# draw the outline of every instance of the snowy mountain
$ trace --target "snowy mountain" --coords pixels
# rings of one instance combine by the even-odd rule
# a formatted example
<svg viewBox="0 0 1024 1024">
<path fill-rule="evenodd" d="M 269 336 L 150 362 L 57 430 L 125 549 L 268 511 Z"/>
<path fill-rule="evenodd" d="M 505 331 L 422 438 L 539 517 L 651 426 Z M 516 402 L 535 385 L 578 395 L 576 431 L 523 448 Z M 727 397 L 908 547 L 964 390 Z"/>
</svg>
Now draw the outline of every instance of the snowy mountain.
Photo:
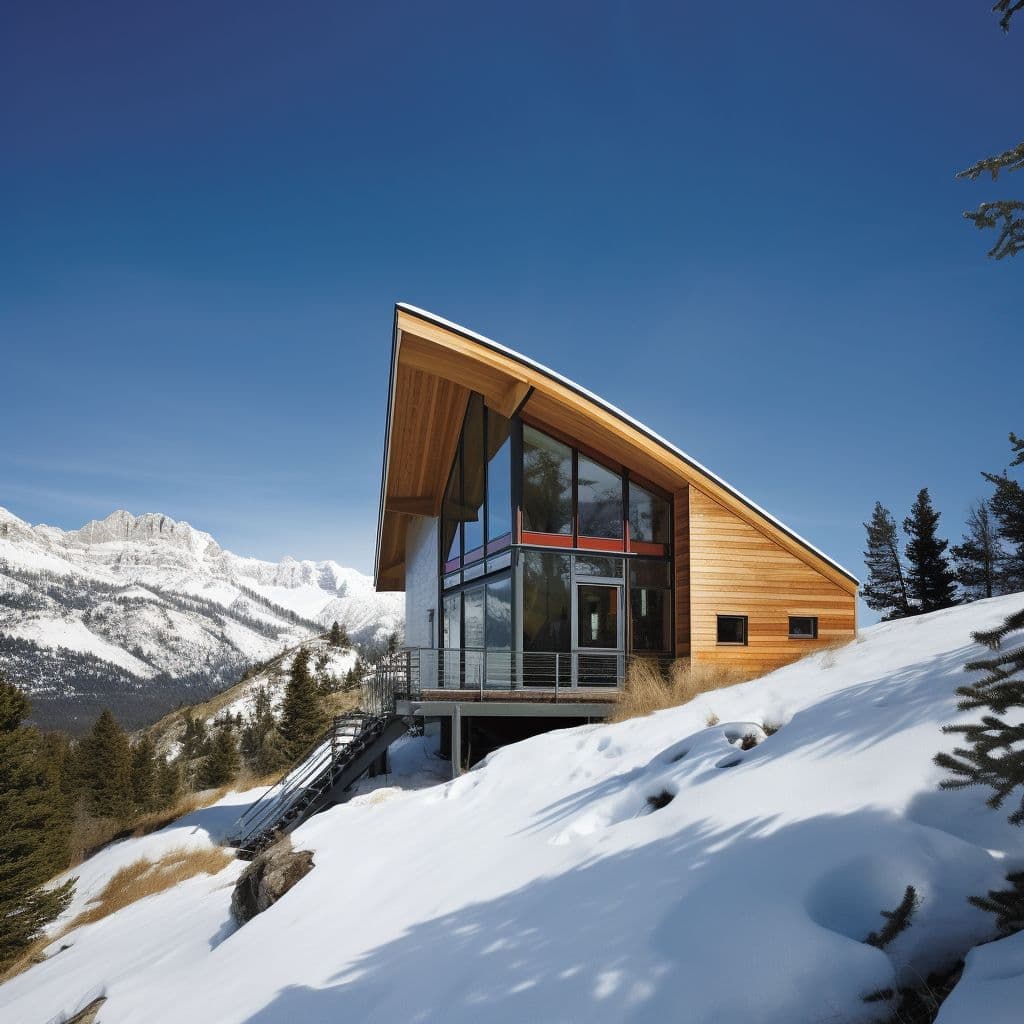
<svg viewBox="0 0 1024 1024">
<path fill-rule="evenodd" d="M 377 645 L 403 625 L 401 595 L 377 594 L 369 577 L 331 561 L 315 562 L 286 558 L 276 564 L 236 555 L 221 548 L 211 535 L 157 513 L 134 516 L 122 510 L 72 531 L 29 524 L 0 507 L 0 667 L 33 695 L 33 718 L 43 724 L 79 728 L 103 706 L 110 706 L 129 725 L 142 724 L 182 701 L 194 702 L 234 681 L 247 665 L 264 660 L 339 620 L 357 644 Z"/>
<path fill-rule="evenodd" d="M 938 1024 L 1019 1024 L 1024 996 L 1024 934 L 978 946 L 995 935 L 994 918 L 966 902 L 1024 866 L 1024 832 L 984 805 L 985 791 L 941 792 L 933 755 L 954 742 L 939 727 L 969 717 L 956 711 L 955 687 L 965 681 L 964 664 L 982 653 L 970 632 L 995 626 L 1024 602 L 1019 594 L 868 628 L 843 649 L 822 651 L 758 680 L 700 696 L 687 705 L 616 725 L 589 726 L 549 733 L 500 750 L 459 780 L 442 782 L 429 737 L 408 737 L 393 748 L 393 774 L 367 783 L 356 797 L 307 821 L 292 834 L 295 848 L 312 850 L 315 867 L 282 900 L 239 929 L 228 909 L 240 861 L 139 901 L 92 925 L 69 926 L 120 868 L 144 857 L 157 862 L 175 848 L 208 849 L 256 794 L 234 795 L 153 835 L 112 845 L 72 872 L 79 879 L 74 904 L 55 928 L 47 959 L 0 988 L 0 1021 L 62 1021 L 99 999 L 101 1023 L 215 1021 L 224 1024 L 291 1024 L 298 1021 L 429 1022 L 664 1022 L 696 1024 L 853 1024 L 895 1019 L 892 989 L 915 984 L 966 959 L 964 974 L 938 1015 Z M 908 928 L 882 949 L 864 941 L 899 903 L 908 884 L 921 900 Z"/>
</svg>

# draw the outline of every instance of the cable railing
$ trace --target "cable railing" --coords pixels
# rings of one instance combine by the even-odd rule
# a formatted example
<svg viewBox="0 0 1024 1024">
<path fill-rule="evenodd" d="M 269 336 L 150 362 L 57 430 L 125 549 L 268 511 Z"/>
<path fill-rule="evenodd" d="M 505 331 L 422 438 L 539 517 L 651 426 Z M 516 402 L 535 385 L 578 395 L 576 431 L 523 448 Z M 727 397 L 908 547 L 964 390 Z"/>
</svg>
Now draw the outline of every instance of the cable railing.
<svg viewBox="0 0 1024 1024">
<path fill-rule="evenodd" d="M 631 664 L 639 660 L 656 665 L 664 673 L 673 659 L 667 655 L 643 655 L 618 651 L 515 652 L 482 648 L 432 648 L 412 647 L 392 652 L 378 663 L 372 676 L 363 681 L 362 706 L 367 713 L 381 715 L 394 714 L 397 700 L 422 698 L 424 691 L 439 690 L 477 691 L 482 698 L 486 691 L 523 691 L 518 696 L 526 698 L 530 692 L 547 695 L 545 699 L 575 696 L 580 691 L 616 691 L 624 685 Z"/>
</svg>

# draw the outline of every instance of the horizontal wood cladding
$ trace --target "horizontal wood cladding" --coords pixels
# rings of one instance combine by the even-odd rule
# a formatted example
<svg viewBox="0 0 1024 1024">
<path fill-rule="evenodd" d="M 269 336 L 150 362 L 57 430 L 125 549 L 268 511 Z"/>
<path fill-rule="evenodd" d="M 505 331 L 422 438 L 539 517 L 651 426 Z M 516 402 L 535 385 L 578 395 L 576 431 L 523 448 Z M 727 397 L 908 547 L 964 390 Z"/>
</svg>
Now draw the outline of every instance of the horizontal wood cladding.
<svg viewBox="0 0 1024 1024">
<path fill-rule="evenodd" d="M 674 536 L 674 595 L 675 645 L 676 657 L 689 657 L 691 652 L 690 605 L 690 580 L 689 533 L 690 529 L 689 488 L 682 488 L 673 494 Z"/>
<path fill-rule="evenodd" d="M 855 634 L 855 596 L 776 543 L 774 539 L 745 522 L 695 486 L 689 489 L 689 590 L 691 656 L 696 660 L 713 661 L 757 671 L 779 667 L 823 646 L 852 639 Z M 718 645 L 717 640 L 717 615 L 742 615 L 748 617 L 748 643 L 744 645 Z M 819 632 L 816 640 L 789 639 L 789 616 L 818 616 Z"/>
</svg>

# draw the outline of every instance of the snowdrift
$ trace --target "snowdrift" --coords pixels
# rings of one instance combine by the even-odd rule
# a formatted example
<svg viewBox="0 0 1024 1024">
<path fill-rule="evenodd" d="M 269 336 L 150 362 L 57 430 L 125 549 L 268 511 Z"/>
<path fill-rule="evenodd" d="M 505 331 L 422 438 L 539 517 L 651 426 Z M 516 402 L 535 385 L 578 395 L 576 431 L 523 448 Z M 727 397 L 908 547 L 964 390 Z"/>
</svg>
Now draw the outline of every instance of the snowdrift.
<svg viewBox="0 0 1024 1024">
<path fill-rule="evenodd" d="M 984 806 L 985 792 L 940 793 L 933 754 L 952 745 L 939 726 L 956 719 L 954 688 L 967 678 L 961 666 L 977 652 L 969 632 L 993 626 L 1024 600 L 1020 594 L 865 630 L 847 648 L 820 653 L 770 675 L 641 720 L 555 732 L 503 749 L 460 779 L 409 792 L 392 789 L 370 793 L 312 819 L 293 834 L 294 845 L 314 851 L 315 868 L 282 901 L 241 929 L 232 928 L 228 903 L 239 864 L 144 901 L 63 938 L 67 948 L 0 989 L 0 1021 L 58 1021 L 103 993 L 102 1023 L 203 1021 L 291 1024 L 298 1021 L 595 1022 L 860 1022 L 885 1018 L 885 1002 L 864 1003 L 864 995 L 922 978 L 993 935 L 992 919 L 966 902 L 1024 865 L 1024 833 Z M 1017 1022 L 1024 991 L 1024 946 L 1018 937 L 973 951 L 963 980 L 938 1019 L 944 1024 Z M 922 897 L 913 925 L 883 951 L 863 942 L 910 883 Z"/>
</svg>

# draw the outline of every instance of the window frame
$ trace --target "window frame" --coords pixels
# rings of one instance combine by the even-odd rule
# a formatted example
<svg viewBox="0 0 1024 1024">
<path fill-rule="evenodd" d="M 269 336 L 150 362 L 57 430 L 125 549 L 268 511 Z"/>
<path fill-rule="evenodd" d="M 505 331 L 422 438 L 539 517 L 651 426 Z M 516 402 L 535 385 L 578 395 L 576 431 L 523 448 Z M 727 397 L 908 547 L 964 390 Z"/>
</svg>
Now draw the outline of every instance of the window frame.
<svg viewBox="0 0 1024 1024">
<path fill-rule="evenodd" d="M 788 639 L 797 640 L 817 640 L 819 637 L 819 616 L 815 615 L 788 615 Z M 793 621 L 796 619 L 809 620 L 812 624 L 812 631 L 810 634 L 793 632 Z"/>
<path fill-rule="evenodd" d="M 716 646 L 727 646 L 736 647 L 749 645 L 749 616 L 740 614 L 730 613 L 723 614 L 719 613 L 716 616 Z M 719 639 L 722 620 L 738 620 L 742 622 L 742 640 L 738 641 L 723 640 Z"/>
</svg>

